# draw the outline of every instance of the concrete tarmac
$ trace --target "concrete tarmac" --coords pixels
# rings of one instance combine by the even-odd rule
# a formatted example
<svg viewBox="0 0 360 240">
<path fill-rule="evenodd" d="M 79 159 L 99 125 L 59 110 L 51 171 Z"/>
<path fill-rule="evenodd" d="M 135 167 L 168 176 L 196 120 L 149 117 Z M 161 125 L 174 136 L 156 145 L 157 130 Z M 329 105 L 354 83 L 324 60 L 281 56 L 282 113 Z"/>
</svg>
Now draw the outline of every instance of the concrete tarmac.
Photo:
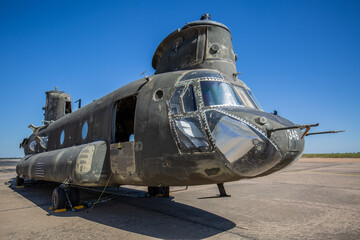
<svg viewBox="0 0 360 240">
<path fill-rule="evenodd" d="M 89 208 L 74 212 L 69 211 L 57 213 L 50 209 L 52 190 L 60 184 L 27 181 L 23 189 L 14 189 L 10 186 L 16 176 L 15 167 L 17 160 L 11 159 L 0 159 L 0 239 L 154 239 L 324 239 L 360 239 L 360 159 L 303 159 L 286 169 L 265 177 L 245 180 L 225 184 L 226 192 L 232 196 L 219 198 L 216 185 L 194 186 L 187 189 L 179 187 L 172 187 L 171 199 L 144 197 L 146 188 L 126 186 L 117 190 L 109 189 L 121 195 L 108 202 L 98 204 L 88 213 Z M 100 193 L 86 190 L 80 190 L 82 201 L 96 200 Z"/>
</svg>

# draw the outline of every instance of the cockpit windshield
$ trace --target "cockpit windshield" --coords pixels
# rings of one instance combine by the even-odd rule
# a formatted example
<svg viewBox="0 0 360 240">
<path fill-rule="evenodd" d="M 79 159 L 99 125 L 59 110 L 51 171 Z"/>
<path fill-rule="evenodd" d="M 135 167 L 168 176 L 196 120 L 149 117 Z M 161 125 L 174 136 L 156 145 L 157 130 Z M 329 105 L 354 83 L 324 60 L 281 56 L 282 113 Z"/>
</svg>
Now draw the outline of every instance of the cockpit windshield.
<svg viewBox="0 0 360 240">
<path fill-rule="evenodd" d="M 227 105 L 234 106 L 239 106 L 243 105 L 243 103 L 230 85 L 224 82 L 216 81 L 202 81 L 200 82 L 202 94 L 204 105 L 205 106 Z"/>
</svg>

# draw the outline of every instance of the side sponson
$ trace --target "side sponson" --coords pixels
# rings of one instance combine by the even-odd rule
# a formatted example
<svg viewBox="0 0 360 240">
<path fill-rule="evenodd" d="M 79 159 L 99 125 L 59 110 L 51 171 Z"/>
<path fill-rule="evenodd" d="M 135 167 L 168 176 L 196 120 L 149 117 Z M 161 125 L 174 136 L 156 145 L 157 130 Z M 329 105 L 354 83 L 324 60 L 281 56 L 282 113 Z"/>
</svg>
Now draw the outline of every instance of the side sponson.
<svg viewBox="0 0 360 240">
<path fill-rule="evenodd" d="M 101 176 L 107 149 L 106 143 L 103 140 L 90 143 L 41 153 L 25 156 L 17 166 L 16 171 L 19 176 L 24 178 L 37 179 L 46 181 L 59 182 L 70 181 L 70 183 L 77 185 L 83 185 L 92 186 L 101 185 Z"/>
</svg>

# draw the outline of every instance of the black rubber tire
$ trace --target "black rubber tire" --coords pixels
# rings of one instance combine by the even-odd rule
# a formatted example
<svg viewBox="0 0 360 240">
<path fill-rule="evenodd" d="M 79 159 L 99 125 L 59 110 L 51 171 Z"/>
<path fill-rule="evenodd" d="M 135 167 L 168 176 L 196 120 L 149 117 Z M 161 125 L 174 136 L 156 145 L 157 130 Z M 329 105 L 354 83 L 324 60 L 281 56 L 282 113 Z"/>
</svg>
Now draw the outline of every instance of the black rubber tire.
<svg viewBox="0 0 360 240">
<path fill-rule="evenodd" d="M 71 187 L 70 192 L 70 200 L 73 206 L 74 208 L 74 206 L 78 206 L 80 201 L 80 198 L 79 189 L 75 187 Z"/>
<path fill-rule="evenodd" d="M 164 198 L 169 198 L 170 196 L 170 187 L 162 187 L 161 191 L 163 195 Z"/>
<path fill-rule="evenodd" d="M 159 192 L 158 187 L 153 187 L 149 186 L 148 188 L 148 192 L 150 196 L 156 196 Z"/>
<path fill-rule="evenodd" d="M 24 179 L 18 176 L 17 176 L 15 180 L 15 186 L 23 186 L 24 182 Z"/>
<path fill-rule="evenodd" d="M 66 201 L 66 197 L 64 189 L 60 187 L 58 187 L 54 189 L 52 196 L 52 205 L 55 211 L 57 209 L 61 209 L 65 208 Z"/>
<path fill-rule="evenodd" d="M 169 198 L 170 194 L 169 187 L 150 187 L 149 185 L 148 190 L 148 192 L 150 196 L 156 196 L 160 194 L 161 195 L 163 196 L 161 197 Z"/>
</svg>

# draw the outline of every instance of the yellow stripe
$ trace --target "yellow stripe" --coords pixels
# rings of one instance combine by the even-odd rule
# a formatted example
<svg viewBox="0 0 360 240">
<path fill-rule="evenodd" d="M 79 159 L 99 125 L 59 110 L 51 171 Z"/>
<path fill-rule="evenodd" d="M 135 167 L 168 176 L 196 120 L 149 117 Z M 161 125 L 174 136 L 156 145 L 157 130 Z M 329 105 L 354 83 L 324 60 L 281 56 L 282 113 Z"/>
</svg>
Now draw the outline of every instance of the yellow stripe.
<svg viewBox="0 0 360 240">
<path fill-rule="evenodd" d="M 66 212 L 66 211 L 65 207 L 64 209 L 56 209 L 55 211 L 56 213 L 61 212 Z"/>
<path fill-rule="evenodd" d="M 360 174 L 354 174 L 338 173 L 334 173 L 324 172 L 320 172 L 304 171 L 297 171 L 285 170 L 282 172 L 291 172 L 306 173 L 321 174 L 336 175 L 354 176 L 360 176 Z"/>
</svg>

